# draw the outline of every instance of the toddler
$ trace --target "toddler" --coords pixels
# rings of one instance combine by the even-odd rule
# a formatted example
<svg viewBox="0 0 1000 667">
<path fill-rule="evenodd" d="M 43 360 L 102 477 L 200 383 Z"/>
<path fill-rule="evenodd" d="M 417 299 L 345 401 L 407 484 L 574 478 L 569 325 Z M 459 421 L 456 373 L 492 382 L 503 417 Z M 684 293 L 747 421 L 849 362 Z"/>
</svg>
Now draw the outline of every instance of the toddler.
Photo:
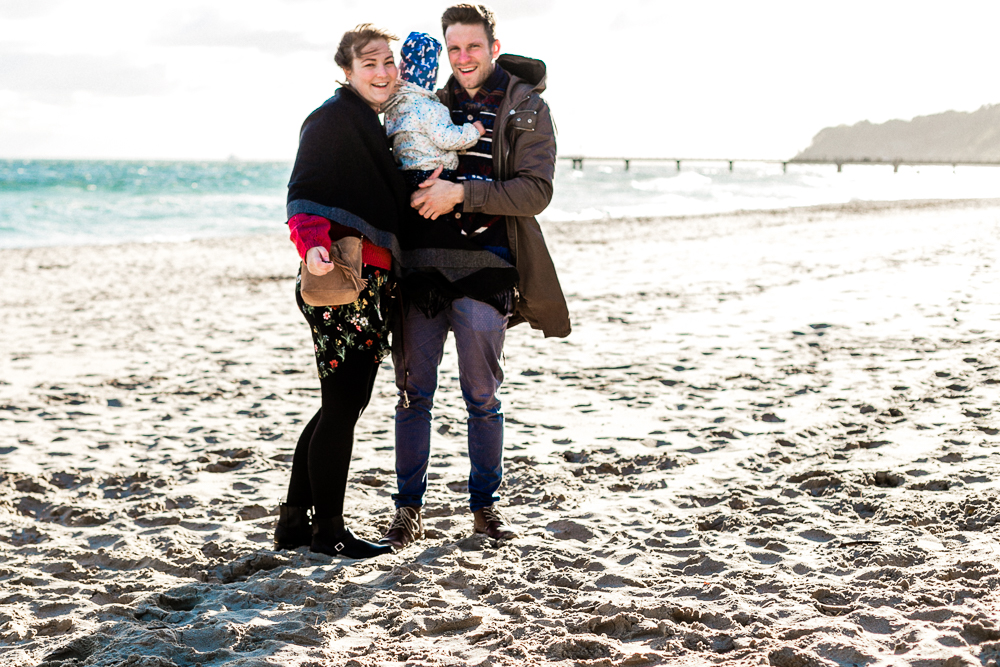
<svg viewBox="0 0 1000 667">
<path fill-rule="evenodd" d="M 439 178 L 454 181 L 458 160 L 456 151 L 474 146 L 485 132 L 482 123 L 467 123 L 459 127 L 452 123 L 449 110 L 434 93 L 438 69 L 438 60 L 442 47 L 438 41 L 426 33 L 411 32 L 402 46 L 400 54 L 400 87 L 384 108 L 386 133 L 393 141 L 393 154 L 408 183 L 414 188 L 429 177 L 437 167 L 445 168 Z"/>
</svg>

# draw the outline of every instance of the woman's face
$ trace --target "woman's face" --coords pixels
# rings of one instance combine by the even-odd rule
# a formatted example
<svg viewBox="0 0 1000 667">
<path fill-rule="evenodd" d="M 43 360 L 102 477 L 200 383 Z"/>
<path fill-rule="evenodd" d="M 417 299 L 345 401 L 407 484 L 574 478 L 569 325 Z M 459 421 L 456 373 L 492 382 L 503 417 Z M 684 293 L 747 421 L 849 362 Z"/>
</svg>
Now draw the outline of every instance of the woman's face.
<svg viewBox="0 0 1000 667">
<path fill-rule="evenodd" d="M 353 89 L 376 111 L 388 100 L 392 93 L 398 75 L 398 71 L 391 51 L 386 40 L 374 40 L 368 43 L 353 60 L 350 70 L 345 69 L 345 74 Z"/>
</svg>

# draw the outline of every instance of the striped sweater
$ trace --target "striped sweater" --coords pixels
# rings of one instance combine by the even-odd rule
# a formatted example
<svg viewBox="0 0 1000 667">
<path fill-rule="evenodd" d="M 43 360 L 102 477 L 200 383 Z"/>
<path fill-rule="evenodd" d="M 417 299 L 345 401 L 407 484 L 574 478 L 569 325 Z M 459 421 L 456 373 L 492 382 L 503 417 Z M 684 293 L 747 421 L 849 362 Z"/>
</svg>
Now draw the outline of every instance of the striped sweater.
<svg viewBox="0 0 1000 667">
<path fill-rule="evenodd" d="M 473 99 L 453 80 L 452 97 L 454 103 L 451 112 L 452 121 L 457 125 L 481 121 L 487 131 L 474 146 L 460 153 L 456 181 L 461 182 L 467 180 L 493 181 L 493 130 L 497 113 L 510 81 L 510 75 L 498 65 Z M 476 213 L 466 214 L 457 208 L 453 215 L 462 230 L 473 242 L 510 262 L 512 258 L 505 224 L 501 224 L 505 216 Z"/>
</svg>

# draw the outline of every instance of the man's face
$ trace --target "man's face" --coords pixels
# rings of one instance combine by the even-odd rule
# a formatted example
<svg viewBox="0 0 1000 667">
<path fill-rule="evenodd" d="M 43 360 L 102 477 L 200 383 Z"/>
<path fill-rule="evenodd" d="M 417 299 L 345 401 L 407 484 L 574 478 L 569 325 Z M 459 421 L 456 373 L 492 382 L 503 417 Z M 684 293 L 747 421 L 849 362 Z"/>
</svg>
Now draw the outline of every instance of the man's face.
<svg viewBox="0 0 1000 667">
<path fill-rule="evenodd" d="M 478 91 L 493 72 L 493 60 L 499 55 L 500 43 L 496 39 L 492 44 L 488 43 L 485 26 L 478 24 L 453 24 L 445 31 L 445 41 L 449 59 L 455 78 L 461 86 L 472 94 Z"/>
</svg>

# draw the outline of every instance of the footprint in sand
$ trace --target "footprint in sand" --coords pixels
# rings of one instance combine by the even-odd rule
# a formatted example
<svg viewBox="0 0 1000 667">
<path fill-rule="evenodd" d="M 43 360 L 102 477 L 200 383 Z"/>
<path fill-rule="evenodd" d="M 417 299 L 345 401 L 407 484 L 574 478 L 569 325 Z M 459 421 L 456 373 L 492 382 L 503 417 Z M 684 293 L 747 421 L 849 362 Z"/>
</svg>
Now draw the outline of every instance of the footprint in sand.
<svg viewBox="0 0 1000 667">
<path fill-rule="evenodd" d="M 592 539 L 595 535 L 593 531 L 585 525 L 569 520 L 557 520 L 546 525 L 546 530 L 550 531 L 554 537 L 558 539 L 567 540 L 572 539 L 582 542 L 586 542 Z"/>
</svg>

